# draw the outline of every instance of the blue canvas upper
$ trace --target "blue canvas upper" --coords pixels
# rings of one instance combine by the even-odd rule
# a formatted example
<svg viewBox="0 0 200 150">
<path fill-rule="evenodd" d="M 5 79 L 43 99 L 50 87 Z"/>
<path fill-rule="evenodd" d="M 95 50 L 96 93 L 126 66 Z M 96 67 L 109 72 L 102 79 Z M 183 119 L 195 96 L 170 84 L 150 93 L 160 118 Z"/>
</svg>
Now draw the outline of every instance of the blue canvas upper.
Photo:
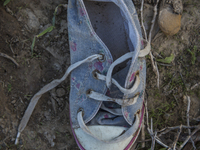
<svg viewBox="0 0 200 150">
<path fill-rule="evenodd" d="M 70 97 L 70 116 L 73 128 L 78 128 L 79 126 L 77 120 L 77 113 L 80 109 L 84 110 L 83 120 L 86 124 L 95 117 L 99 110 L 101 106 L 102 102 L 91 99 L 87 97 L 86 93 L 88 89 L 92 89 L 99 93 L 105 94 L 109 90 L 106 86 L 105 81 L 98 80 L 93 77 L 93 71 L 98 70 L 102 74 L 106 75 L 109 68 L 113 61 L 112 55 L 107 47 L 95 32 L 92 26 L 86 9 L 82 0 L 69 0 L 68 7 L 68 27 L 70 48 L 71 64 L 75 64 L 74 63 L 84 59 L 91 55 L 96 54 L 104 54 L 105 56 L 104 61 L 96 60 L 90 63 L 83 64 L 78 68 L 72 71 L 70 79 L 71 84 Z M 130 14 L 135 31 L 132 37 L 127 38 L 128 44 L 130 51 L 134 51 L 135 53 L 133 56 L 131 61 L 127 64 L 128 68 L 126 72 L 120 72 L 115 74 L 116 79 L 126 88 L 130 88 L 133 84 L 135 77 L 137 71 L 139 71 L 139 76 L 141 81 L 139 86 L 135 92 L 128 95 L 123 95 L 124 98 L 131 98 L 138 94 L 140 95 L 137 101 L 134 105 L 127 106 L 122 108 L 122 113 L 124 118 L 130 126 L 133 124 L 135 117 L 135 113 L 142 107 L 143 101 L 143 95 L 145 87 L 146 73 L 146 64 L 144 58 L 138 58 L 139 50 L 143 47 L 141 37 L 141 32 L 139 23 L 136 11 L 131 0 L 124 0 Z M 129 26 L 124 18 L 124 26 L 128 35 L 129 31 Z M 120 91 L 116 90 L 115 94 L 110 96 L 115 96 L 120 95 Z M 122 16 L 124 16 L 123 11 L 121 11 Z M 119 74 L 122 74 L 118 78 Z M 135 40 L 131 40 L 131 38 Z"/>
</svg>

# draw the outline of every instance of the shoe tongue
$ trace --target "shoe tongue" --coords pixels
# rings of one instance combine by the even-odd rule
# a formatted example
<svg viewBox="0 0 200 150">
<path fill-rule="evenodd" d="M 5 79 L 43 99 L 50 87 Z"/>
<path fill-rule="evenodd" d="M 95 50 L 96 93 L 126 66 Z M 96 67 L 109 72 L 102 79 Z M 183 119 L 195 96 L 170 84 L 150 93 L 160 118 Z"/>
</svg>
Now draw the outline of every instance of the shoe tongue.
<svg viewBox="0 0 200 150">
<path fill-rule="evenodd" d="M 87 125 L 102 125 L 117 126 L 130 127 L 130 126 L 123 115 L 121 106 L 116 103 L 112 102 L 103 102 L 97 114 Z M 113 77 L 119 84 L 123 86 L 125 83 L 126 76 L 128 72 L 130 65 L 127 65 L 127 66 L 116 73 L 115 73 Z M 124 94 L 114 85 L 112 83 L 111 89 L 107 91 L 106 95 L 113 98 L 123 98 Z"/>
</svg>

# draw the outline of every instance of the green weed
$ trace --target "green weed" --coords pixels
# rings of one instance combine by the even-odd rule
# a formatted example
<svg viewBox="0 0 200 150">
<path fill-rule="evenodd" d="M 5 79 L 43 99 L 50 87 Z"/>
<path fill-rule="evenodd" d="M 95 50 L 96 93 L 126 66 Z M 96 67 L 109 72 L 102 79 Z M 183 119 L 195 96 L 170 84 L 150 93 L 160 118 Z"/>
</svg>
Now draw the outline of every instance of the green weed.
<svg viewBox="0 0 200 150">
<path fill-rule="evenodd" d="M 35 58 L 40 58 L 42 56 L 36 53 L 33 53 L 31 57 L 32 58 L 37 57 Z"/>
<path fill-rule="evenodd" d="M 8 92 L 11 92 L 12 88 L 12 85 L 9 83 L 7 86 Z"/>
<path fill-rule="evenodd" d="M 66 7 L 66 4 L 62 4 L 58 5 L 55 9 L 52 20 L 52 25 L 40 33 L 38 35 L 34 36 L 31 47 L 31 52 L 33 56 L 33 51 L 35 44 L 36 38 L 38 38 L 46 34 L 47 33 L 52 31 L 55 27 L 55 21 L 58 8 L 59 7 L 61 6 Z"/>
<path fill-rule="evenodd" d="M 196 58 L 195 54 L 196 56 L 197 46 L 194 46 L 192 51 L 189 49 L 186 50 L 191 54 L 192 58 L 192 62 L 191 60 L 192 65 L 194 65 L 196 60 Z"/>
<path fill-rule="evenodd" d="M 30 100 L 32 96 L 33 95 L 24 95 L 24 99 L 25 98 L 28 100 Z"/>
<path fill-rule="evenodd" d="M 5 0 L 3 4 L 5 6 L 12 0 Z"/>
<path fill-rule="evenodd" d="M 174 101 L 170 102 L 172 103 L 164 102 L 166 103 L 161 103 L 159 107 L 156 108 L 151 110 L 149 114 L 150 114 L 150 118 L 153 118 L 155 128 L 156 126 L 160 126 L 160 127 L 164 125 L 165 123 L 169 121 L 170 118 L 164 121 L 163 118 L 163 116 L 167 113 L 171 116 L 174 114 L 170 113 L 169 113 L 171 109 L 172 109 L 176 106 Z"/>
<path fill-rule="evenodd" d="M 163 63 L 169 64 L 170 63 L 174 60 L 174 55 L 172 53 L 171 56 L 167 57 L 164 59 L 156 59 L 156 61 Z"/>
</svg>

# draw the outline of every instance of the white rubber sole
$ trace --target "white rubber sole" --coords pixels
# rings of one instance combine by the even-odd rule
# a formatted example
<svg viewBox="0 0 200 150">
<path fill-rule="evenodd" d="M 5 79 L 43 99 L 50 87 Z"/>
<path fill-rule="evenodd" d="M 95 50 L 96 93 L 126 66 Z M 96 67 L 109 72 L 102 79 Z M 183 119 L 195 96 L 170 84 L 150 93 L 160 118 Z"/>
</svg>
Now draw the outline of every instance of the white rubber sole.
<svg viewBox="0 0 200 150">
<path fill-rule="evenodd" d="M 93 134 L 98 138 L 104 141 L 101 141 L 96 139 L 95 139 L 87 134 L 80 128 L 74 130 L 77 138 L 80 143 L 84 148 L 86 150 L 121 150 L 125 149 L 130 142 L 132 140 L 133 136 L 130 137 L 125 140 L 118 143 L 106 144 L 108 143 L 102 142 L 108 140 L 115 138 L 116 137 L 117 137 L 124 132 L 127 128 L 123 127 L 109 126 L 101 126 L 97 125 L 99 126 L 90 126 L 88 127 Z"/>
</svg>

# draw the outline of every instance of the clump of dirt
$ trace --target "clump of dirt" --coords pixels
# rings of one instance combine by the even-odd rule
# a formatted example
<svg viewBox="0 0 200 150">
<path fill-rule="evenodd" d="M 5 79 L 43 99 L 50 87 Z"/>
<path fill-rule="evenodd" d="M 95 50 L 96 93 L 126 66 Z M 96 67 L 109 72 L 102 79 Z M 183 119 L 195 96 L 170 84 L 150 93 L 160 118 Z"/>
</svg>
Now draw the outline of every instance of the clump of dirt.
<svg viewBox="0 0 200 150">
<path fill-rule="evenodd" d="M 3 7 L 3 1 L 0 1 L 0 52 L 4 53 L 14 58 L 20 64 L 19 68 L 8 59 L 1 57 L 0 62 L 0 149 L 78 149 L 72 134 L 70 127 L 68 104 L 68 97 L 70 85 L 68 80 L 67 80 L 51 91 L 45 94 L 39 101 L 27 126 L 21 135 L 19 145 L 15 146 L 14 141 L 16 136 L 19 123 L 27 107 L 32 96 L 45 85 L 53 80 L 61 77 L 70 64 L 67 24 L 67 12 L 66 8 L 60 7 L 57 13 L 56 20 L 55 29 L 42 37 L 37 38 L 33 53 L 30 48 L 32 43 L 33 37 L 43 31 L 51 25 L 54 9 L 60 4 L 64 4 L 68 1 L 60 0 L 56 1 L 50 0 L 20 0 L 16 1 L 12 1 Z M 160 30 L 153 39 L 152 44 L 152 51 L 157 59 L 163 59 L 173 54 L 175 57 L 172 63 L 168 64 L 158 63 L 160 75 L 160 88 L 158 89 L 156 85 L 156 77 L 153 71 L 149 57 L 147 57 L 147 81 L 146 92 L 148 96 L 148 102 L 149 114 L 154 123 L 154 129 L 159 129 L 170 126 L 186 124 L 186 117 L 187 101 L 183 98 L 187 94 L 191 99 L 190 117 L 191 125 L 198 124 L 193 118 L 197 118 L 200 114 L 200 87 L 199 83 L 200 73 L 199 69 L 200 63 L 200 10 L 200 1 L 196 0 L 192 1 L 188 0 L 183 0 L 184 9 L 183 10 L 181 25 L 181 29 L 175 36 L 166 36 Z M 146 4 L 146 8 L 151 8 L 150 4 Z M 138 9 L 141 6 L 137 5 Z"/>
</svg>

